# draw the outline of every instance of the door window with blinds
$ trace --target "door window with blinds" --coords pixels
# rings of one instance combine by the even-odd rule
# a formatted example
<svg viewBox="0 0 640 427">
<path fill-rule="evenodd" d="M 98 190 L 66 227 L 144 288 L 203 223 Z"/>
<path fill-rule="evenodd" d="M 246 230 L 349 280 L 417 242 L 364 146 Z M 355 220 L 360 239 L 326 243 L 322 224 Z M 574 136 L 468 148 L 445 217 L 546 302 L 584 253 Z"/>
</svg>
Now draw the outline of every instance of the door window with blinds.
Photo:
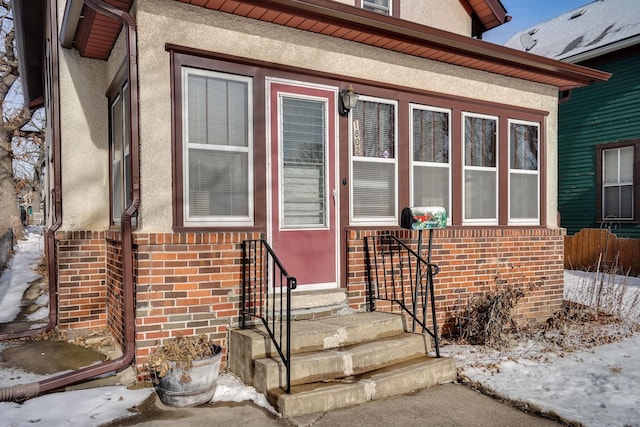
<svg viewBox="0 0 640 427">
<path fill-rule="evenodd" d="M 244 225 L 253 223 L 252 113 L 252 79 L 244 77 L 183 67 L 182 72 L 183 96 L 183 137 L 185 142 L 183 154 L 184 180 L 184 212 L 185 224 L 192 225 Z"/>
<path fill-rule="evenodd" d="M 510 120 L 509 125 L 509 223 L 539 225 L 539 201 L 540 197 L 539 186 L 539 125 L 535 123 L 522 122 Z"/>
<path fill-rule="evenodd" d="M 411 105 L 411 112 L 412 125 L 410 129 L 411 155 L 412 166 L 411 171 L 412 197 L 411 206 L 444 206 L 447 212 L 451 212 L 450 198 L 451 178 L 450 157 L 451 135 L 450 129 L 451 117 L 450 110 L 439 109 L 417 105 Z"/>
<path fill-rule="evenodd" d="M 280 157 L 282 176 L 280 194 L 281 229 L 299 229 L 304 228 L 315 229 L 328 227 L 327 158 L 327 108 L 326 101 L 287 96 L 281 96 L 279 101 L 280 115 Z"/>
<path fill-rule="evenodd" d="M 394 102 L 361 96 L 356 106 L 350 111 L 351 125 L 351 217 L 353 222 L 384 223 L 384 224 L 397 223 L 397 157 L 396 153 L 397 141 L 397 104 Z"/>
<path fill-rule="evenodd" d="M 493 224 L 498 224 L 498 170 L 497 166 L 498 152 L 498 142 L 497 137 L 498 121 L 496 117 L 463 113 L 463 149 L 464 153 L 463 164 L 463 214 L 464 223 Z"/>
</svg>

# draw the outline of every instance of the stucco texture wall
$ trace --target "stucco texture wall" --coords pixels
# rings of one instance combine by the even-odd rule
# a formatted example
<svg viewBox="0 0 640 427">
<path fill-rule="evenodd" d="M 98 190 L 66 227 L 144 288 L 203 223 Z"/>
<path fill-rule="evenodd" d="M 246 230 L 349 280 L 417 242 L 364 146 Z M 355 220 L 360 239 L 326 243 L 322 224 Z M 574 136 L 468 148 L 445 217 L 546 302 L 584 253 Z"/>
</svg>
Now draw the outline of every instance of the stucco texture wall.
<svg viewBox="0 0 640 427">
<path fill-rule="evenodd" d="M 407 20 L 463 35 L 467 36 L 471 36 L 471 19 L 459 1 L 426 0 L 418 1 L 405 0 L 400 3 L 401 11 L 401 19 Z"/>
<path fill-rule="evenodd" d="M 63 228 L 69 230 L 94 230 L 108 228 L 109 212 L 109 174 L 107 108 L 107 102 L 105 97 L 106 83 L 104 63 L 79 57 L 76 51 L 61 50 L 60 71 L 60 105 L 62 150 L 61 154 L 62 176 Z"/>
<path fill-rule="evenodd" d="M 60 116 L 62 147 L 61 157 L 63 218 L 61 230 L 106 230 L 110 225 L 109 210 L 109 162 L 108 103 L 105 94 L 108 87 L 124 58 L 123 40 L 116 44 L 108 61 L 81 58 L 75 49 L 66 49 L 59 47 Z M 58 6 L 59 22 L 62 22 L 65 4 L 61 1 Z"/>
<path fill-rule="evenodd" d="M 139 51 L 145 53 L 139 57 L 141 138 L 141 166 L 143 201 L 141 208 L 141 232 L 170 232 L 172 223 L 171 196 L 172 188 L 171 165 L 171 105 L 169 53 L 164 49 L 167 43 L 209 51 L 342 75 L 345 81 L 352 79 L 374 79 L 379 82 L 486 101 L 535 109 L 549 112 L 546 123 L 547 159 L 547 225 L 555 228 L 557 215 L 556 201 L 556 146 L 557 88 L 400 54 L 347 41 L 319 35 L 214 11 L 169 0 L 140 0 L 137 4 L 137 19 L 139 35 Z"/>
</svg>

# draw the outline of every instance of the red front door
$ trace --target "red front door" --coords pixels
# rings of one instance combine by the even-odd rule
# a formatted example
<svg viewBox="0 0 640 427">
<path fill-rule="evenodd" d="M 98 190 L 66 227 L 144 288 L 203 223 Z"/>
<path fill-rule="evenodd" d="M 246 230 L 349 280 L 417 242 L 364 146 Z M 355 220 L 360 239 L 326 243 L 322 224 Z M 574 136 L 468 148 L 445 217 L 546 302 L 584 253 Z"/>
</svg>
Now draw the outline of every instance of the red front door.
<svg viewBox="0 0 640 427">
<path fill-rule="evenodd" d="M 319 288 L 336 286 L 338 263 L 337 257 L 336 210 L 337 195 L 335 158 L 336 122 L 336 94 L 334 90 L 269 81 L 270 165 L 270 220 L 269 229 L 270 243 L 289 274 L 295 276 L 299 285 L 312 285 Z"/>
</svg>

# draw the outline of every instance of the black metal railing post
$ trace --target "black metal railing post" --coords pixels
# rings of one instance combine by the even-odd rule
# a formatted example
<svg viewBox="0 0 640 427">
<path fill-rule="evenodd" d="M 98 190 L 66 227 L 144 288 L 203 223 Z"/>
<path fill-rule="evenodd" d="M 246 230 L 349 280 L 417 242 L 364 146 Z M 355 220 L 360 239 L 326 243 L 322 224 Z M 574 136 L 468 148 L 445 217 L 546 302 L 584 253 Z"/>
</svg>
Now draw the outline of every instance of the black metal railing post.
<svg viewBox="0 0 640 427">
<path fill-rule="evenodd" d="M 285 391 L 290 394 L 291 322 L 291 291 L 298 286 L 295 277 L 289 275 L 272 249 L 264 239 L 247 240 L 242 243 L 242 261 L 243 265 L 241 306 L 241 328 L 247 328 L 246 318 L 250 317 L 258 319 L 266 329 L 285 367 L 286 373 Z M 286 303 L 284 300 L 286 294 Z"/>
<path fill-rule="evenodd" d="M 440 357 L 433 277 L 439 270 L 437 265 L 430 263 L 430 259 L 426 260 L 394 235 L 386 234 L 365 237 L 365 251 L 367 285 L 370 312 L 375 310 L 375 300 L 385 300 L 397 304 L 412 320 L 412 328 L 415 333 L 417 324 L 434 339 L 436 357 Z M 431 329 L 427 327 L 428 320 L 427 305 L 431 305 Z M 421 272 L 426 268 L 426 274 Z"/>
</svg>

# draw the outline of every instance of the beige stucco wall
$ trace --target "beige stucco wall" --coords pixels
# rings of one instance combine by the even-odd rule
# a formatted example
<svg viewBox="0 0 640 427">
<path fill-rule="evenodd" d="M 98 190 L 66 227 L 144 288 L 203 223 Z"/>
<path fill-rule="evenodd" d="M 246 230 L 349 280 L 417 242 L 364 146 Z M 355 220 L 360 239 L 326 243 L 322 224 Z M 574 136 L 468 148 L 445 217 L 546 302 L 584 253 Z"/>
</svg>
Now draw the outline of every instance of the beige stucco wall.
<svg viewBox="0 0 640 427">
<path fill-rule="evenodd" d="M 459 0 L 450 0 L 446 1 L 438 0 L 425 0 L 419 1 L 405 0 L 400 3 L 401 9 L 400 14 L 402 19 L 415 22 L 448 31 L 467 36 L 471 36 L 471 18 L 464 9 Z"/>
<path fill-rule="evenodd" d="M 374 79 L 387 83 L 487 101 L 527 107 L 550 112 L 547 121 L 547 218 L 550 225 L 556 226 L 556 136 L 557 88 L 403 55 L 375 48 L 213 11 L 171 0 L 137 0 L 135 17 L 138 28 L 140 110 L 141 174 L 141 191 L 142 195 L 140 232 L 170 232 L 172 227 L 171 112 L 169 53 L 164 49 L 167 43 L 260 60 L 343 75 L 345 82 L 355 78 Z M 108 62 L 80 58 L 75 51 L 61 49 L 60 77 L 63 150 L 63 229 L 107 229 L 109 224 L 109 199 L 108 111 L 105 93 L 124 57 L 124 43 L 121 36 Z"/>
<path fill-rule="evenodd" d="M 59 69 L 60 87 L 60 113 L 62 148 L 61 156 L 62 168 L 62 198 L 63 220 L 61 230 L 103 230 L 109 228 L 109 187 L 108 104 L 106 94 L 108 88 L 124 59 L 124 42 L 120 36 L 108 61 L 81 58 L 76 50 L 59 47 L 60 63 Z M 58 22 L 62 22 L 66 2 L 59 2 L 58 7 Z"/>
<path fill-rule="evenodd" d="M 103 229 L 108 227 L 109 211 L 108 189 L 109 179 L 107 116 L 107 108 L 105 99 L 106 79 L 103 62 L 80 58 L 76 51 L 61 50 L 59 73 L 61 98 L 60 109 L 62 149 L 61 156 L 62 168 L 62 201 L 63 217 L 62 230 L 72 230 Z"/>
<path fill-rule="evenodd" d="M 400 1 L 400 18 L 406 20 L 452 32 L 468 36 L 471 34 L 471 19 L 462 6 L 460 0 L 392 0 L 392 2 Z M 337 2 L 353 6 L 356 4 L 356 0 L 332 0 Z"/>
<path fill-rule="evenodd" d="M 142 150 L 141 163 L 143 202 L 141 209 L 143 231 L 170 231 L 172 221 L 170 200 L 171 196 L 171 122 L 169 54 L 165 50 L 165 43 L 169 43 L 211 51 L 344 75 L 347 82 L 350 77 L 377 80 L 391 84 L 415 87 L 447 94 L 481 99 L 487 101 L 527 107 L 550 112 L 547 122 L 547 218 L 550 225 L 556 226 L 556 130 L 557 88 L 402 55 L 375 48 L 212 11 L 169 0 L 139 0 L 138 7 L 139 50 L 145 53 L 139 58 L 141 137 Z"/>
</svg>

